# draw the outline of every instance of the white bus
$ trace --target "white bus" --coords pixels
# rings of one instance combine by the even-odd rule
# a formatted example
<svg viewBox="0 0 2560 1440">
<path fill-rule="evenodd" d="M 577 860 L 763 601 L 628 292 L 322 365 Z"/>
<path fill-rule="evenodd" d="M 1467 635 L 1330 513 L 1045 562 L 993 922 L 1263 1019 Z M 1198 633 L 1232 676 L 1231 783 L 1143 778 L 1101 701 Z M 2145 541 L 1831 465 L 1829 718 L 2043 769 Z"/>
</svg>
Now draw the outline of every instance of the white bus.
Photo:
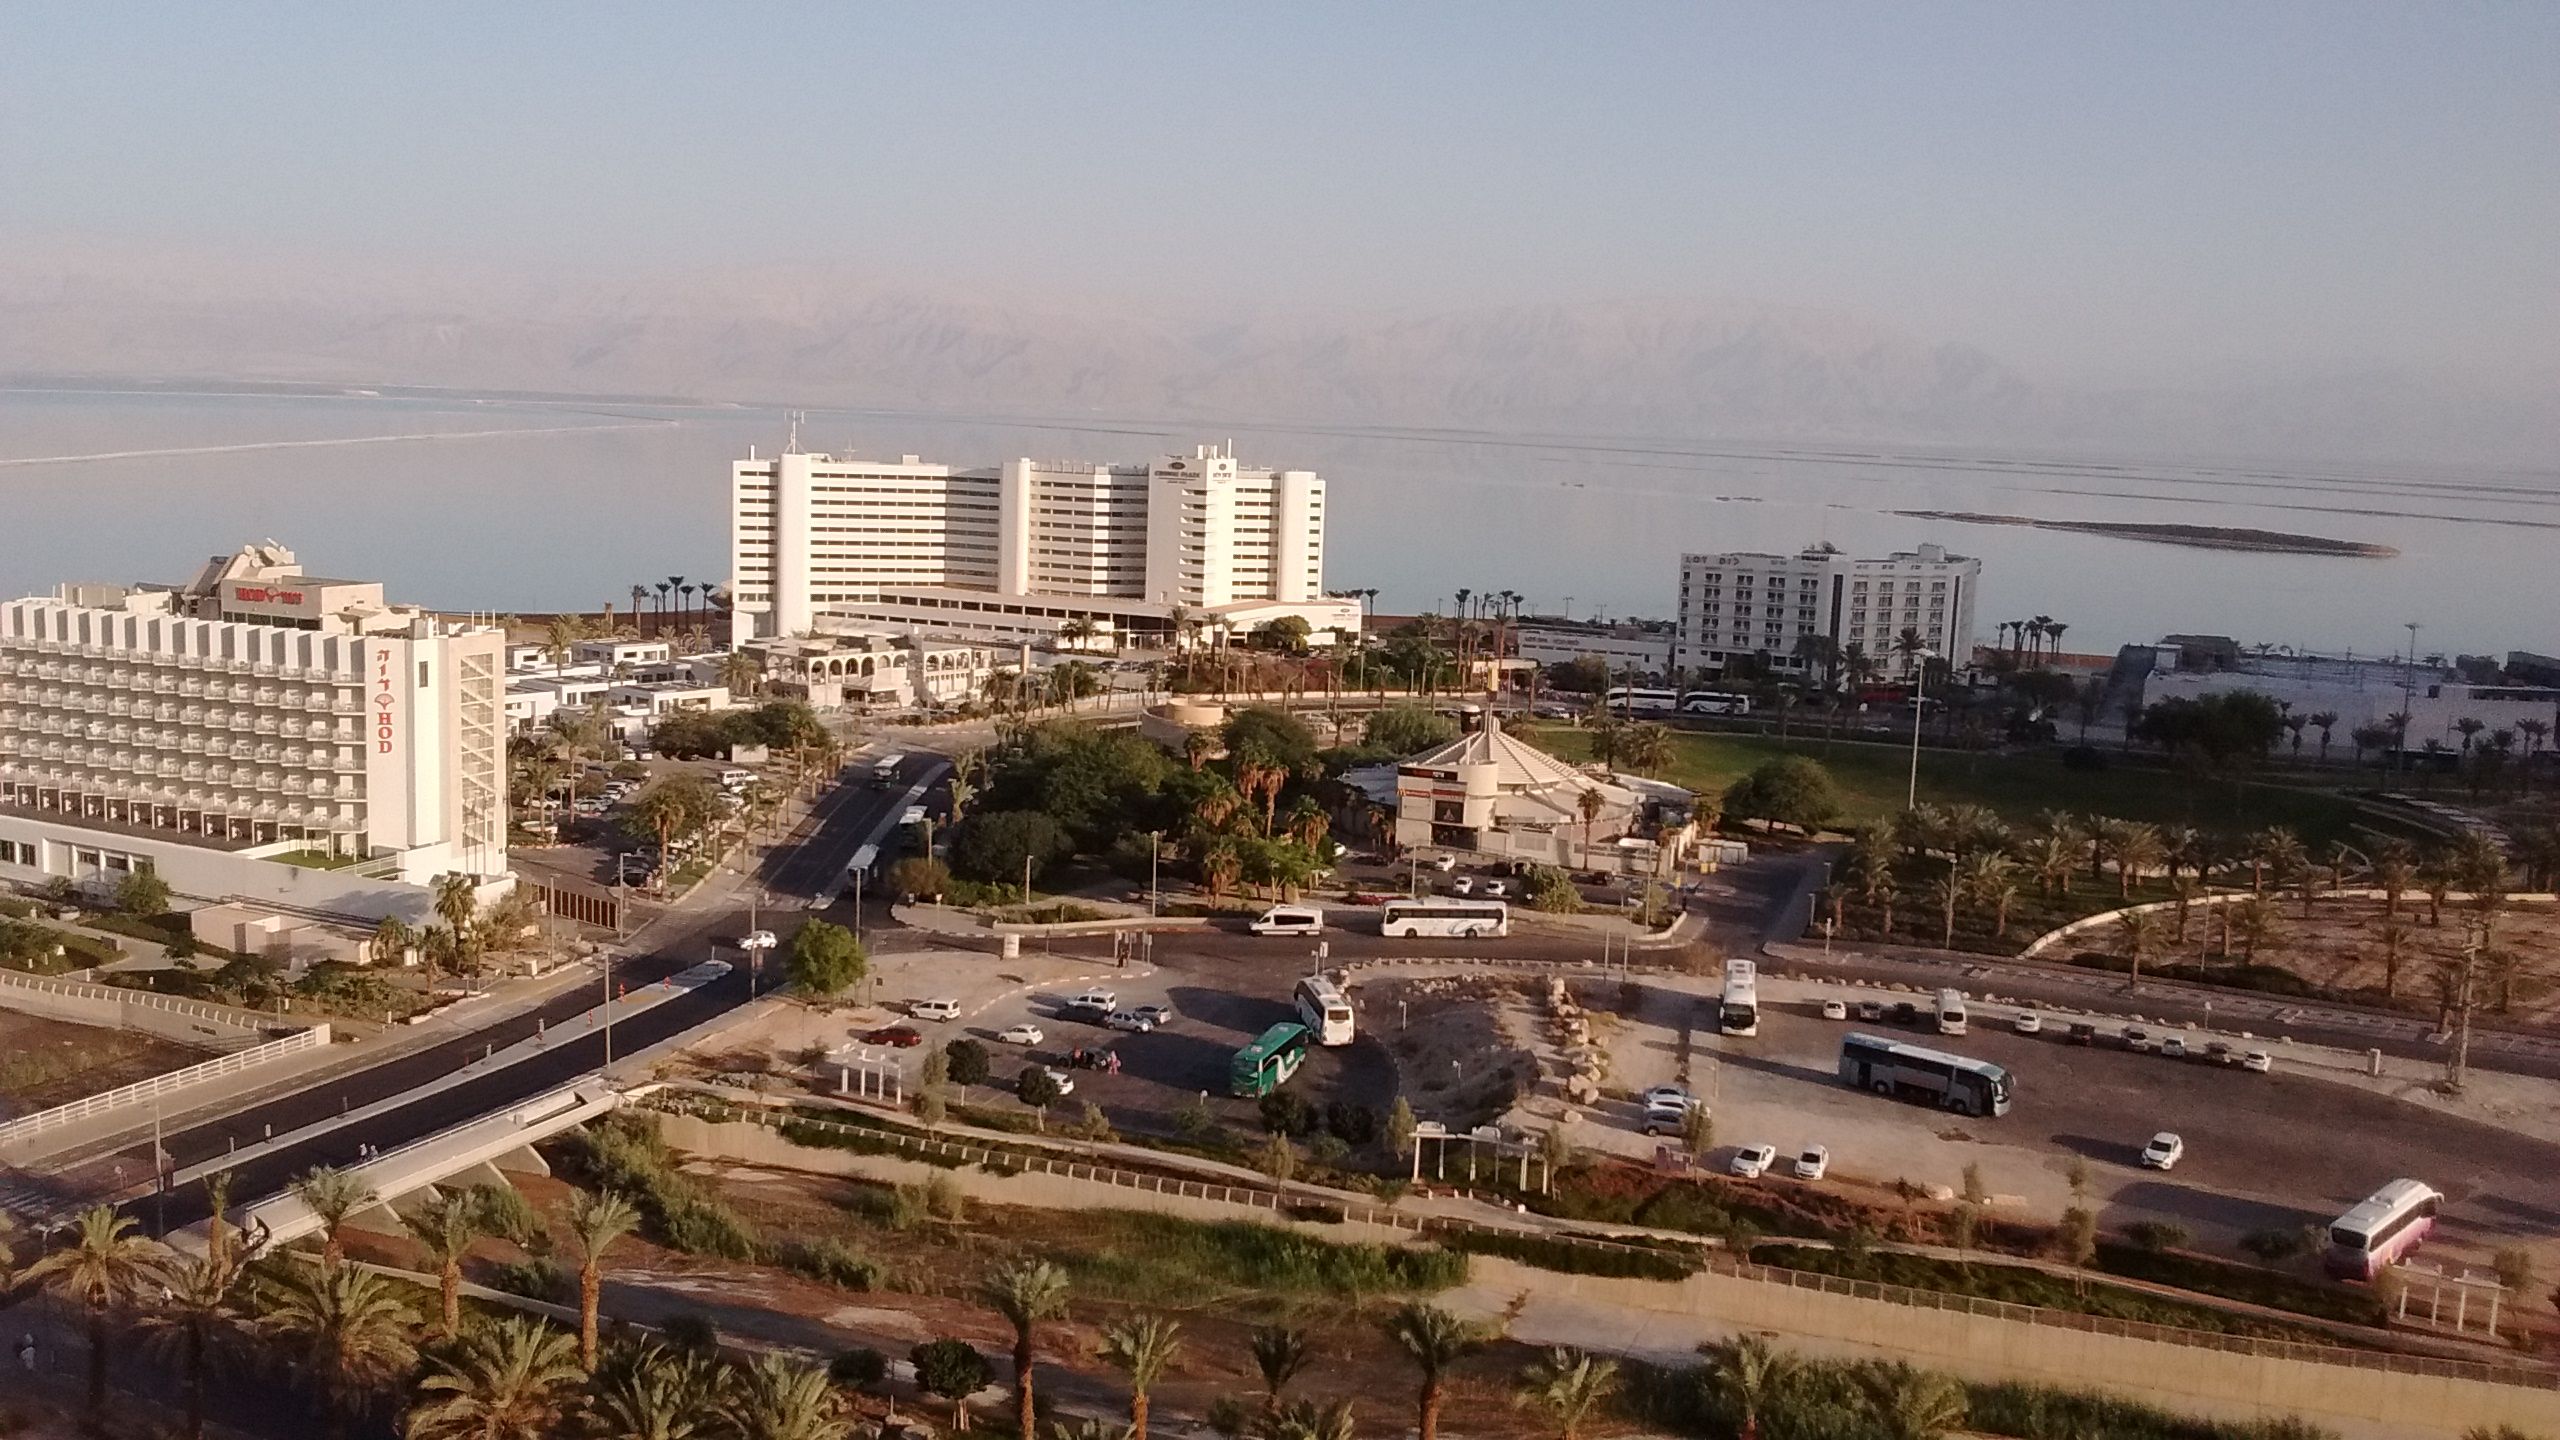
<svg viewBox="0 0 2560 1440">
<path fill-rule="evenodd" d="M 1351 1044 L 1355 1033 L 1355 1018 L 1353 1008 L 1341 988 L 1325 977 L 1319 975 L 1302 978 L 1295 986 L 1293 1000 L 1302 1022 L 1320 1045 L 1330 1047 Z"/>
<path fill-rule="evenodd" d="M 1383 908 L 1381 934 L 1388 937 L 1500 937 L 1508 935 L 1508 905 L 1501 901 L 1437 897 L 1421 899 L 1389 901 Z"/>
<path fill-rule="evenodd" d="M 1679 708 L 1682 713 L 1707 714 L 1747 715 L 1751 713 L 1752 703 L 1749 695 L 1735 692 L 1695 691 L 1681 696 Z"/>
<path fill-rule="evenodd" d="M 1967 1034 L 1968 1018 L 1964 994 L 1955 988 L 1943 988 L 1936 993 L 1935 1016 L 1937 1032 L 1942 1035 L 1961 1036 Z"/>
<path fill-rule="evenodd" d="M 2325 1269 L 2335 1277 L 2368 1281 L 2415 1249 L 2434 1228 L 2443 1196 L 2422 1182 L 2404 1178 L 2393 1180 L 2339 1217 L 2330 1227 L 2323 1257 Z"/>
<path fill-rule="evenodd" d="M 1998 1116 L 2008 1112 L 2015 1083 L 2009 1070 L 1989 1062 L 1908 1044 L 1885 1037 L 1854 1032 L 1844 1036 L 1838 1073 L 1845 1084 L 1889 1097 L 1911 1095 L 1965 1116 Z"/>
<path fill-rule="evenodd" d="M 1727 961 L 1717 1025 L 1722 1034 L 1734 1036 L 1752 1036 L 1757 1034 L 1759 1011 L 1756 995 L 1756 967 L 1751 960 L 1736 958 Z"/>
<path fill-rule="evenodd" d="M 1653 713 L 1668 713 L 1678 709 L 1679 697 L 1675 692 L 1665 689 L 1634 689 L 1619 687 L 1608 690 L 1604 696 L 1606 707 L 1612 712 Z"/>
<path fill-rule="evenodd" d="M 907 758 L 901 753 L 893 753 L 878 760 L 873 766 L 871 780 L 873 788 L 884 790 L 892 788 L 901 780 L 901 769 Z"/>
</svg>

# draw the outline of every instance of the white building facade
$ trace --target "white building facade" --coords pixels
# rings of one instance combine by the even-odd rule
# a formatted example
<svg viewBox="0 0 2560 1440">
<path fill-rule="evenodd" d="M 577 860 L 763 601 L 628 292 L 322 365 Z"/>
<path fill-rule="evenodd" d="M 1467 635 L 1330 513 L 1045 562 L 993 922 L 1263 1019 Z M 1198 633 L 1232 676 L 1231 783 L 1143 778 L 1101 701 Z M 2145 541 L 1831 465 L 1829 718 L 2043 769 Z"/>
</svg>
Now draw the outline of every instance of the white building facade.
<svg viewBox="0 0 2560 1440">
<path fill-rule="evenodd" d="M 503 634 L 493 627 L 454 623 L 382 602 L 380 584 L 305 577 L 290 551 L 268 544 L 215 558 L 185 586 L 64 585 L 57 594 L 0 604 L 0 879 L 94 884 L 148 864 L 181 893 L 213 898 L 337 894 L 329 865 L 359 864 L 376 890 L 388 879 L 414 887 L 456 870 L 486 879 L 506 874 Z M 313 852 L 299 868 L 272 859 L 286 852 Z M 314 878 L 300 886 L 273 872 L 299 870 Z M 411 895 L 389 909 L 415 911 Z"/>
<path fill-rule="evenodd" d="M 1875 661 L 1881 674 L 1898 677 L 1907 667 L 1893 655 L 1898 636 L 1914 630 L 1929 651 L 1960 664 L 1972 654 L 1980 561 L 1927 545 L 1877 559 L 1857 559 L 1821 545 L 1790 555 L 1755 553 L 1689 554 L 1682 556 L 1674 666 L 1708 674 L 1721 673 L 1734 659 L 1765 654 L 1775 670 L 1804 674 L 1810 667 L 1795 654 L 1802 636 L 1821 636 L 1844 652 L 1854 646 Z"/>
<path fill-rule="evenodd" d="M 1228 448 L 1203 446 L 1144 465 L 1092 465 L 1018 459 L 994 468 L 958 470 L 907 456 L 893 463 L 797 452 L 736 462 L 732 468 L 732 641 L 793 636 L 810 631 L 821 614 L 871 622 L 982 630 L 991 635 L 1052 635 L 1071 619 L 1149 644 L 1170 637 L 1176 608 L 1211 621 L 1236 606 L 1284 606 L 1322 632 L 1358 627 L 1358 606 L 1322 594 L 1326 483 L 1314 473 L 1241 466 Z"/>
<path fill-rule="evenodd" d="M 1631 670 L 1647 681 L 1662 676 L 1671 664 L 1676 638 L 1674 627 L 1660 622 L 1629 622 L 1610 624 L 1531 617 L 1519 621 L 1512 631 L 1513 651 L 1519 658 L 1542 665 L 1556 665 L 1590 657 L 1606 664 L 1613 676 Z"/>
</svg>

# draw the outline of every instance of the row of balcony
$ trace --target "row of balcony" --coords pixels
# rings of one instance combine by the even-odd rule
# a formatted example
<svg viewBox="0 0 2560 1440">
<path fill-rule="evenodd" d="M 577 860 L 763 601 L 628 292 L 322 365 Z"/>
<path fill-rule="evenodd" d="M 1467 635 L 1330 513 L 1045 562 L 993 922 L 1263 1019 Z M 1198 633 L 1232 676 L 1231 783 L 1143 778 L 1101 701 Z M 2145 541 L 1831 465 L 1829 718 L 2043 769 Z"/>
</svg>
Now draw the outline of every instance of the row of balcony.
<svg viewBox="0 0 2560 1440">
<path fill-rule="evenodd" d="M 345 684 L 362 684 L 361 677 L 350 673 L 267 662 L 170 653 L 146 649 L 18 637 L 6 642 L 7 652 L 0 652 L 0 667 L 37 663 L 29 655 L 111 660 L 125 666 L 142 665 L 297 681 Z"/>
<path fill-rule="evenodd" d="M 107 795 L 94 790 L 84 791 L 19 781 L 22 788 L 12 795 L 0 779 L 0 803 L 39 813 L 49 811 L 75 818 L 145 826 L 181 833 L 223 834 L 232 823 L 268 823 L 307 831 L 346 834 L 363 831 L 366 822 L 362 816 L 294 803 L 279 803 L 271 799 L 244 804 L 205 794 L 168 792 Z"/>
<path fill-rule="evenodd" d="M 109 667 L 54 666 L 19 666 L 15 672 L 0 678 L 0 694 L 31 698 L 39 693 L 55 694 L 54 686 L 71 687 L 71 703 L 97 703 L 88 692 L 102 692 L 112 699 L 119 692 L 137 692 L 143 695 L 212 700 L 286 710 L 356 712 L 363 705 L 354 680 L 308 688 L 259 685 L 193 676 L 168 676 Z"/>
<path fill-rule="evenodd" d="M 270 765 L 303 771 L 362 774 L 366 766 L 361 754 L 289 747 L 236 745 L 217 750 L 201 744 L 168 751 L 136 751 L 128 748 L 0 734 L 0 755 L 23 755 L 105 770 L 165 771 L 168 766 L 190 763 L 189 758 Z"/>
<path fill-rule="evenodd" d="M 257 792 L 353 802 L 363 800 L 362 788 L 349 780 L 320 777 L 307 779 L 275 771 L 217 765 L 192 764 L 149 767 L 101 771 L 40 757 L 4 757 L 9 769 L 25 777 L 42 776 L 74 788 L 107 793 L 162 788 L 171 783 L 220 788 L 234 792 Z"/>
<path fill-rule="evenodd" d="M 185 711 L 175 715 L 157 716 L 161 720 L 211 729 L 215 734 L 207 736 L 114 723 L 114 717 L 102 719 L 34 710 L 24 712 L 0 706 L 0 729 L 22 733 L 105 740 L 166 748 L 196 748 L 252 736 L 353 745 L 361 742 L 362 737 L 354 727 L 318 722 L 306 725 L 263 718 L 248 720 L 219 712 Z M 136 714 L 133 718 L 147 721 L 156 717 Z"/>
</svg>

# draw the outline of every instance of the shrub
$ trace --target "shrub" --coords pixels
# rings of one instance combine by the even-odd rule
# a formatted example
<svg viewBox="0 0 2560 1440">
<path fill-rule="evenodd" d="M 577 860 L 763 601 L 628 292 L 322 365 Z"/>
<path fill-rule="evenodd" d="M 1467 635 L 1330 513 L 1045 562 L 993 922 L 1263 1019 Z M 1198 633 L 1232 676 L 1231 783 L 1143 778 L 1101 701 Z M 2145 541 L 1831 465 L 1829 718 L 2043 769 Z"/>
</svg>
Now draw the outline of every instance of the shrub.
<svg viewBox="0 0 2560 1440">
<path fill-rule="evenodd" d="M 1315 1129 L 1316 1113 L 1310 1103 L 1292 1091 L 1278 1090 L 1262 1097 L 1258 1108 L 1265 1130 L 1271 1133 L 1303 1138 Z"/>
<path fill-rule="evenodd" d="M 1028 859 L 1033 880 L 1050 865 L 1072 852 L 1072 842 L 1062 827 L 1047 814 L 1032 810 L 1005 810 L 974 813 L 958 827 L 951 849 L 951 867 L 956 875 L 985 882 L 1019 883 Z"/>
<path fill-rule="evenodd" d="M 1308 1160 L 1318 1167 L 1328 1169 L 1338 1167 L 1350 1157 L 1351 1147 L 1337 1136 L 1330 1133 L 1322 1133 L 1315 1136 L 1308 1144 Z"/>
<path fill-rule="evenodd" d="M 1200 1296 L 1250 1291 L 1279 1295 L 1352 1297 L 1435 1291 L 1465 1282 L 1465 1255 L 1437 1248 L 1408 1248 L 1386 1244 L 1331 1242 L 1282 1226 L 1243 1221 L 1205 1222 L 1143 1212 L 1087 1211 L 1088 1237 L 1053 1257 L 1071 1272 L 1078 1294 L 1138 1301 L 1176 1297 L 1195 1303 Z"/>
<path fill-rule="evenodd" d="M 1298 1158 L 1294 1147 L 1285 1134 L 1274 1132 L 1253 1157 L 1255 1166 L 1276 1180 L 1286 1182 L 1293 1179 L 1297 1168 Z"/>
<path fill-rule="evenodd" d="M 2373 1326 L 2385 1324 L 2387 1305 L 2377 1290 L 2358 1290 L 2181 1252 L 2144 1250 L 2128 1245 L 2108 1243 L 2097 1246 L 2097 1265 L 2107 1273 L 2345 1323 Z"/>
<path fill-rule="evenodd" d="M 849 1389 L 862 1390 L 879 1384 L 888 1377 L 889 1361 L 883 1352 L 867 1347 L 857 1347 L 838 1354 L 829 1364 L 828 1372 L 831 1382 Z"/>
<path fill-rule="evenodd" d="M 881 1274 L 878 1266 L 862 1257 L 844 1242 L 830 1237 L 812 1241 L 792 1240 L 783 1246 L 779 1258 L 783 1267 L 829 1284 L 854 1291 L 867 1291 L 878 1287 Z"/>
<path fill-rule="evenodd" d="M 1348 1146 L 1356 1148 L 1368 1145 L 1378 1138 L 1381 1123 L 1378 1111 L 1374 1107 L 1339 1101 L 1327 1103 L 1324 1113 L 1324 1130 Z"/>
<path fill-rule="evenodd" d="M 2276 1265 L 2302 1254 L 2307 1242 L 2300 1229 L 2279 1227 L 2252 1231 L 2240 1237 L 2237 1243 L 2240 1250 L 2265 1264 Z"/>
<path fill-rule="evenodd" d="M 1015 1090 L 1016 1096 L 1024 1105 L 1043 1110 L 1060 1098 L 1060 1087 L 1043 1066 L 1031 1065 L 1024 1068 L 1018 1075 Z"/>
<path fill-rule="evenodd" d="M 922 1196 L 927 1213 L 935 1218 L 955 1223 L 964 1221 L 967 1213 L 967 1198 L 955 1180 L 949 1175 L 935 1175 L 928 1178 L 923 1187 Z"/>
<path fill-rule="evenodd" d="M 669 1317 L 660 1326 L 661 1335 L 668 1345 L 678 1350 L 706 1354 L 715 1353 L 719 1347 L 720 1337 L 717 1327 L 709 1318 L 697 1313 L 686 1313 Z"/>
<path fill-rule="evenodd" d="M 968 1342 L 956 1339 L 938 1339 L 920 1344 L 911 1351 L 918 1387 L 927 1393 L 957 1403 L 985 1387 L 991 1379 L 991 1371 L 984 1357 Z"/>
<path fill-rule="evenodd" d="M 558 1302 L 568 1298 L 567 1279 L 559 1268 L 546 1260 L 530 1259 L 503 1263 L 491 1275 L 492 1288 L 538 1301 Z"/>
<path fill-rule="evenodd" d="M 482 1227 L 491 1233 L 538 1255 L 548 1250 L 549 1238 L 544 1221 L 528 1200 L 511 1185 L 484 1183 L 471 1186 L 468 1194 Z"/>
<path fill-rule="evenodd" d="M 2136 1248 L 2155 1253 L 2177 1249 L 2187 1243 L 2191 1234 L 2185 1227 L 2174 1222 L 2151 1220 L 2137 1221 L 2125 1228 L 2126 1237 Z"/>
<path fill-rule="evenodd" d="M 1695 1264 L 1679 1254 L 1587 1245 L 1554 1237 L 1465 1229 L 1445 1232 L 1439 1237 L 1442 1245 L 1462 1253 L 1492 1255 L 1560 1273 L 1679 1282 L 1695 1271 Z"/>
<path fill-rule="evenodd" d="M 887 874 L 887 886 L 892 894 L 938 901 L 950 891 L 952 879 L 949 869 L 938 859 L 921 856 L 910 856 L 900 860 L 891 866 Z"/>
<path fill-rule="evenodd" d="M 792 982 L 811 994 L 822 998 L 833 997 L 861 981 L 867 972 L 867 955 L 850 930 L 823 920 L 808 920 L 793 939 L 788 969 Z"/>
</svg>

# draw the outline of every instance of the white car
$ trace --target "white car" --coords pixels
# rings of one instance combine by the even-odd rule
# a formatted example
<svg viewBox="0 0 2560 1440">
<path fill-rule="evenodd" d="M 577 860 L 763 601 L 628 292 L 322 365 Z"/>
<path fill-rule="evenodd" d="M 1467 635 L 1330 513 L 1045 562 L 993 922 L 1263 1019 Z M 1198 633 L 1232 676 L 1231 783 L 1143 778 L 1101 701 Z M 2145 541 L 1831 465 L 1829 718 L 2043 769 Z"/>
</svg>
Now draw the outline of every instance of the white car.
<svg viewBox="0 0 2560 1440">
<path fill-rule="evenodd" d="M 1646 1109 L 1665 1108 L 1685 1109 L 1694 1107 L 1699 1103 L 1694 1095 L 1681 1086 L 1673 1085 L 1660 1085 L 1645 1091 L 1639 1101 Z"/>
<path fill-rule="evenodd" d="M 2246 1052 L 2241 1061 L 2241 1067 L 2246 1071 L 2263 1074 L 2270 1073 L 2272 1068 L 2272 1057 L 2268 1051 L 2254 1049 Z"/>
<path fill-rule="evenodd" d="M 1830 999 L 1822 1001 L 1820 1011 L 1821 1017 L 1826 1020 L 1846 1020 L 1849 1016 L 1846 1002 L 1839 999 Z"/>
<path fill-rule="evenodd" d="M 1667 1134 L 1685 1134 L 1692 1111 L 1690 1106 L 1678 1104 L 1647 1106 L 1640 1123 L 1642 1133 L 1649 1137 Z"/>
<path fill-rule="evenodd" d="M 1076 1086 L 1075 1078 L 1066 1071 L 1051 1067 L 1044 1067 L 1047 1075 L 1055 1085 L 1059 1096 L 1063 1097 L 1074 1093 Z"/>
<path fill-rule="evenodd" d="M 2035 1035 L 2041 1033 L 2041 1016 L 2035 1011 L 2020 1011 L 2013 1020 L 2013 1032 L 2022 1035 Z"/>
<path fill-rule="evenodd" d="M 1449 883 L 1449 893 L 1462 896 L 1474 894 L 1476 882 L 1473 876 L 1460 875 Z"/>
<path fill-rule="evenodd" d="M 2159 1046 L 2158 1053 L 2165 1058 L 2180 1059 L 2186 1058 L 2189 1052 L 2186 1042 L 2182 1036 L 2169 1036 L 2163 1038 Z"/>
<path fill-rule="evenodd" d="M 961 1005 L 956 999 L 945 997 L 936 997 L 913 1002 L 910 1007 L 910 1015 L 916 1019 L 946 1022 L 958 1018 L 961 1012 Z"/>
<path fill-rule="evenodd" d="M 1045 1042 L 1045 1031 L 1036 1024 L 1018 1023 L 999 1032 L 994 1038 L 1001 1043 L 1025 1046 L 1036 1046 Z"/>
<path fill-rule="evenodd" d="M 2178 1134 L 2160 1131 L 2141 1152 L 2141 1165 L 2169 1172 L 2184 1155 L 2184 1142 Z"/>
<path fill-rule="evenodd" d="M 1455 869 L 1457 860 L 1454 854 L 1443 854 L 1434 858 L 1430 863 L 1433 868 L 1443 873 L 1448 873 Z"/>
<path fill-rule="evenodd" d="M 1743 1178 L 1760 1178 L 1775 1163 L 1777 1156 L 1774 1146 L 1762 1144 L 1743 1147 L 1737 1151 L 1728 1167 L 1730 1174 Z"/>
<path fill-rule="evenodd" d="M 1815 1144 L 1802 1150 L 1793 1163 L 1792 1170 L 1795 1177 L 1802 1180 L 1816 1181 L 1826 1177 L 1830 1157 L 1827 1147 Z"/>
<path fill-rule="evenodd" d="M 2122 1040 L 2127 1050 L 2137 1053 L 2149 1053 L 2153 1047 L 2153 1039 L 2147 1031 L 2138 1026 L 2126 1026 L 2122 1032 Z"/>
<path fill-rule="evenodd" d="M 1131 1033 L 1150 1033 L 1157 1023 L 1151 1018 L 1134 1010 L 1113 1010 L 1105 1015 L 1103 1022 L 1108 1028 Z"/>
<path fill-rule="evenodd" d="M 1489 898 L 1506 898 L 1509 893 L 1508 883 L 1501 879 L 1489 879 L 1482 885 L 1482 894 Z"/>
<path fill-rule="evenodd" d="M 740 949 L 769 951 L 777 947 L 778 941 L 774 933 L 768 930 L 755 930 L 742 937 L 738 944 Z"/>
</svg>

